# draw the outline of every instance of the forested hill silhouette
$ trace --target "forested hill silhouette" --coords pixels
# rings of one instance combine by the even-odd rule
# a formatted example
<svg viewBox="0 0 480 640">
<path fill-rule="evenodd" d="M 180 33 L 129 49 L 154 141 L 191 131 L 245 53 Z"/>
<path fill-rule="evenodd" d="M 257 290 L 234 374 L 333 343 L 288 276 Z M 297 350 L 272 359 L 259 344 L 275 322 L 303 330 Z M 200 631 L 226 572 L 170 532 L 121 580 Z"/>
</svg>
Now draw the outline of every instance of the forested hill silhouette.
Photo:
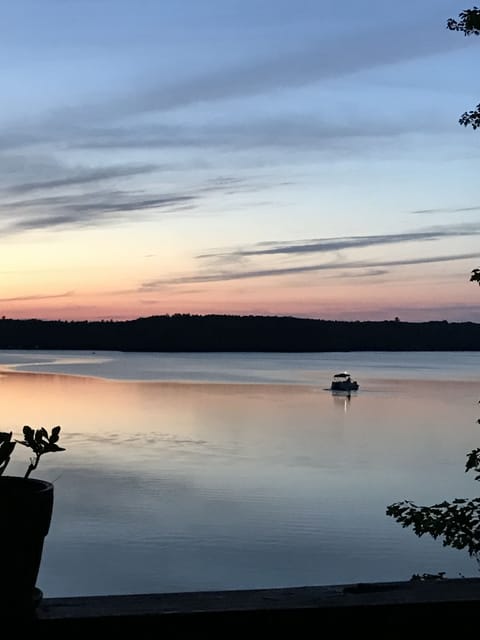
<svg viewBox="0 0 480 640">
<path fill-rule="evenodd" d="M 0 349 L 67 349 L 145 351 L 252 351 L 275 352 L 351 351 L 435 351 L 480 350 L 480 323 L 451 323 L 444 321 L 416 323 L 395 321 L 331 321 L 290 317 L 175 314 L 142 318 L 128 321 L 57 321 L 0 319 Z"/>
</svg>

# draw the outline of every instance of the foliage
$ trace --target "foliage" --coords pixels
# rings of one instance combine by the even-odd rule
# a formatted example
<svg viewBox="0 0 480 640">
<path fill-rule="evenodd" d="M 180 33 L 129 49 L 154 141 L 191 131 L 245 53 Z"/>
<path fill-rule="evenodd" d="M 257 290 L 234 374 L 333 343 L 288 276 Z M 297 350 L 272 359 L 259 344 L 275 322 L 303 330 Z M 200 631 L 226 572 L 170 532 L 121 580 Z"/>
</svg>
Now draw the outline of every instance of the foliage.
<svg viewBox="0 0 480 640">
<path fill-rule="evenodd" d="M 430 506 L 420 506 L 411 501 L 407 500 L 389 505 L 386 511 L 387 515 L 392 517 L 404 527 L 412 527 L 415 534 L 420 537 L 426 534 L 430 535 L 435 539 L 440 538 L 445 546 L 450 546 L 457 549 L 466 549 L 470 556 L 475 556 L 479 561 L 480 547 L 480 497 L 470 499 L 458 498 L 450 502 L 446 501 Z M 463 32 L 464 36 L 480 35 L 480 9 L 476 6 L 460 12 L 458 19 L 449 18 L 446 25 L 449 30 Z M 471 125 L 474 130 L 480 127 L 480 103 L 474 109 L 466 112 L 459 118 L 459 123 L 464 126 Z M 480 447 L 467 454 L 466 473 L 472 470 L 476 472 L 475 480 L 480 481 Z M 472 269 L 470 281 L 480 283 L 480 268 Z M 421 575 L 415 577 L 421 580 Z"/>
<path fill-rule="evenodd" d="M 445 579 L 445 572 L 439 572 L 435 574 L 428 573 L 418 574 L 413 574 L 410 580 L 413 581 L 427 582 L 432 581 L 437 581 Z"/>
<path fill-rule="evenodd" d="M 464 10 L 465 11 L 460 12 L 458 20 L 451 18 L 447 22 L 447 29 L 454 31 L 459 31 L 463 32 L 465 36 L 476 35 L 480 35 L 480 9 L 475 6 L 473 8 Z"/>
<path fill-rule="evenodd" d="M 2 475 L 8 464 L 10 460 L 11 455 L 15 447 L 16 443 L 15 441 L 12 441 L 12 432 L 6 433 L 0 432 L 0 475 Z"/>
<path fill-rule="evenodd" d="M 455 499 L 451 502 L 445 501 L 429 506 L 418 505 L 411 501 L 407 500 L 392 504 L 387 507 L 386 514 L 392 517 L 405 528 L 412 527 L 415 534 L 420 537 L 426 534 L 430 535 L 435 539 L 440 538 L 445 546 L 450 546 L 457 549 L 465 549 L 480 562 L 480 497 L 470 499 L 460 498 Z M 464 472 L 475 471 L 475 481 L 480 481 L 480 447 L 468 453 Z M 470 280 L 480 282 L 480 269 L 473 269 Z"/>
<path fill-rule="evenodd" d="M 471 9 L 467 9 L 461 12 L 458 20 L 451 18 L 447 22 L 447 28 L 450 30 L 463 32 L 465 36 L 476 35 L 480 35 L 480 9 L 475 6 Z M 475 108 L 462 114 L 458 122 L 465 127 L 470 125 L 474 130 L 480 127 L 480 102 Z"/>
<path fill-rule="evenodd" d="M 477 281 L 480 287 L 480 270 L 479 268 L 475 268 L 477 269 L 472 270 L 472 275 L 471 273 L 470 281 Z"/>
<path fill-rule="evenodd" d="M 480 341 L 480 324 L 441 321 L 411 322 L 391 320 L 377 321 L 346 321 L 280 316 L 196 315 L 184 314 L 155 316 L 128 321 L 101 322 L 97 321 L 61 321 L 0 319 L 0 349 L 88 350 L 93 351 L 101 350 L 147 352 L 302 352 L 390 350 L 395 351 L 461 351 L 476 350 Z"/>
<path fill-rule="evenodd" d="M 50 436 L 45 428 L 33 429 L 27 425 L 23 427 L 23 440 L 12 440 L 13 432 L 4 433 L 0 431 L 0 476 L 3 474 L 10 461 L 11 455 L 17 443 L 21 444 L 29 448 L 33 451 L 34 457 L 30 458 L 30 463 L 24 477 L 28 478 L 31 472 L 37 468 L 41 456 L 49 452 L 56 452 L 66 450 L 57 444 L 61 428 L 60 426 L 53 427 Z"/>
<path fill-rule="evenodd" d="M 458 498 L 450 502 L 446 501 L 430 506 L 420 506 L 408 500 L 392 504 L 387 507 L 386 514 L 391 516 L 404 527 L 412 527 L 415 534 L 420 537 L 426 534 L 430 535 L 435 539 L 440 538 L 445 546 L 450 546 L 457 549 L 466 549 L 470 556 L 477 557 L 480 551 L 480 497 L 469 499 Z M 480 448 L 467 454 L 466 472 L 472 469 L 477 472 L 476 480 L 480 480 Z"/>
<path fill-rule="evenodd" d="M 459 123 L 464 126 L 471 125 L 474 130 L 480 127 L 480 102 L 475 108 L 462 114 L 459 120 Z"/>
<path fill-rule="evenodd" d="M 465 549 L 479 561 L 480 547 L 480 497 L 470 499 L 458 498 L 451 502 L 445 501 L 429 506 L 420 506 L 409 500 L 392 504 L 387 507 L 386 514 L 392 517 L 405 528 L 412 527 L 415 534 L 420 537 L 426 534 L 430 535 L 435 539 L 440 538 L 445 546 L 450 546 L 457 549 Z M 447 24 L 448 29 L 456 31 L 463 31 L 464 35 L 480 35 L 480 9 L 475 7 L 460 13 L 459 20 L 450 19 Z M 468 453 L 464 472 L 476 471 L 475 480 L 480 481 L 480 447 Z M 474 130 L 480 126 L 480 103 L 476 109 L 462 114 L 459 123 L 466 126 L 471 124 Z M 480 268 L 472 269 L 470 281 L 480 283 Z M 422 576 L 414 575 L 413 579 L 422 579 Z M 443 573 L 438 575 L 443 578 Z"/>
</svg>

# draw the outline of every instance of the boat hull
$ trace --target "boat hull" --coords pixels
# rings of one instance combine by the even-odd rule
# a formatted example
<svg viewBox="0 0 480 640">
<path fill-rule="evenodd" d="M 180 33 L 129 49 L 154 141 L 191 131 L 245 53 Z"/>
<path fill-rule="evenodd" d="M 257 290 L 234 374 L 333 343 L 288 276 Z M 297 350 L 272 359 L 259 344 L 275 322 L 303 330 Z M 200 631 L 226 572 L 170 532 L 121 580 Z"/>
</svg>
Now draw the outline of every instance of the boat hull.
<svg viewBox="0 0 480 640">
<path fill-rule="evenodd" d="M 331 386 L 331 390 L 340 391 L 355 391 L 359 389 L 359 386 L 357 382 L 351 381 L 353 382 L 347 382 L 344 381 L 340 382 L 332 382 Z"/>
</svg>

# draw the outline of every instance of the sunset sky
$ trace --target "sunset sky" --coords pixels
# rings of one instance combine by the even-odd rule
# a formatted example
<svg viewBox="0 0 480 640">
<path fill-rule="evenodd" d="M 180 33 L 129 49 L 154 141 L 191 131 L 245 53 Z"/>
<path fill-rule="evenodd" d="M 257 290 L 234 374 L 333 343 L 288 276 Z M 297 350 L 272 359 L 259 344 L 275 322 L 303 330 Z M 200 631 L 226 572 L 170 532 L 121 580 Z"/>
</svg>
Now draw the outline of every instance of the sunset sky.
<svg viewBox="0 0 480 640">
<path fill-rule="evenodd" d="M 446 21 L 473 3 L 453 0 L 342 0 L 5 0 L 1 5 L 0 200 L 0 314 L 11 318 L 122 319 L 168 313 L 274 314 L 333 319 L 480 320 L 480 290 L 468 281 L 471 269 L 480 266 L 479 132 L 458 126 L 458 117 L 480 101 L 478 74 L 480 40 L 446 30 Z"/>
</svg>

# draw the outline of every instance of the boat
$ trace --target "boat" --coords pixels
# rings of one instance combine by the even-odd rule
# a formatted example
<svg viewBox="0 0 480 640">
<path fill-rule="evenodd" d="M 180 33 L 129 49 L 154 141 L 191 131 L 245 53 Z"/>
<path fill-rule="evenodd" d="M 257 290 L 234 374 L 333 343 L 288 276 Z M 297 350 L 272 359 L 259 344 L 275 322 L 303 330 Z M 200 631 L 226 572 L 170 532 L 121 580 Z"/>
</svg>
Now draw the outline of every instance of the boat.
<svg viewBox="0 0 480 640">
<path fill-rule="evenodd" d="M 343 372 L 334 375 L 333 378 L 330 389 L 333 391 L 355 391 L 359 389 L 359 385 L 357 381 L 351 379 L 351 375 L 347 372 Z"/>
</svg>

